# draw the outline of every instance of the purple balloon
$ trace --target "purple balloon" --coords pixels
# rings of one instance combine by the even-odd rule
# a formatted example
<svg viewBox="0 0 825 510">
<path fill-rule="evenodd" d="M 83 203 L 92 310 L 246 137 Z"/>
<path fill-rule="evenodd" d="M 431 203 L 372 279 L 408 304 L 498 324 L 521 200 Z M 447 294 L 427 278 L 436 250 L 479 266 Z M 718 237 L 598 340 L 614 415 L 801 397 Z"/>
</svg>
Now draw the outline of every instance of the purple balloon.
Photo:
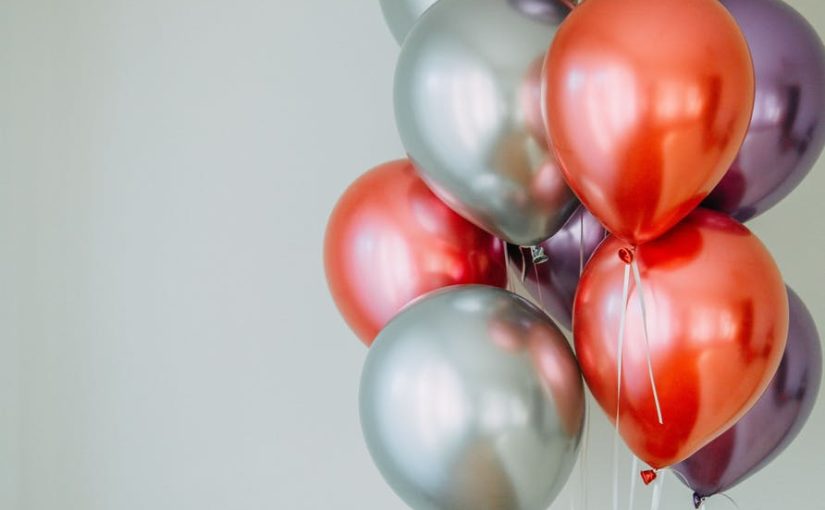
<svg viewBox="0 0 825 510">
<path fill-rule="evenodd" d="M 547 240 L 540 244 L 549 260 L 543 263 L 533 264 L 530 248 L 521 248 L 511 245 L 508 248 L 511 264 L 517 274 L 523 274 L 525 286 L 529 293 L 555 321 L 570 331 L 572 324 L 572 307 L 579 280 L 581 263 L 586 263 L 606 235 L 604 228 L 583 206 L 579 207 L 561 229 Z M 582 230 L 584 243 L 581 235 Z"/>
<path fill-rule="evenodd" d="M 765 392 L 752 409 L 730 429 L 687 459 L 673 468 L 694 492 L 694 503 L 698 509 L 705 497 L 726 491 L 765 466 L 780 454 L 796 437 L 809 417 L 817 397 L 822 376 L 822 352 L 819 338 L 813 318 L 801 299 L 788 287 L 790 318 L 788 340 L 782 361 L 774 377 Z"/>
<path fill-rule="evenodd" d="M 740 25 L 749 44 L 755 69 L 756 85 L 755 103 L 750 128 L 734 164 L 705 202 L 706 207 L 728 213 L 742 223 L 769 209 L 790 193 L 806 177 L 825 145 L 825 50 L 816 32 L 802 15 L 780 0 L 721 0 Z"/>
</svg>

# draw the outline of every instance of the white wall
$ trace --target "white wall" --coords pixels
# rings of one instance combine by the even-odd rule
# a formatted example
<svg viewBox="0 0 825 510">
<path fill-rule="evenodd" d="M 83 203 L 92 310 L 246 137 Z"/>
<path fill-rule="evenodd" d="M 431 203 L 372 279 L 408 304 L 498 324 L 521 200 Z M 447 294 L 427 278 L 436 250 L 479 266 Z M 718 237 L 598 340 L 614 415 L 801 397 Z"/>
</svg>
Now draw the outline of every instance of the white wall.
<svg viewBox="0 0 825 510">
<path fill-rule="evenodd" d="M 344 187 L 368 167 L 402 155 L 391 112 L 391 82 L 397 47 L 383 24 L 377 1 L 197 0 L 0 0 L 0 510 L 403 509 L 372 465 L 361 438 L 356 409 L 358 378 L 366 351 L 340 320 L 326 291 L 321 262 L 321 242 L 327 214 Z M 787 279 L 809 305 L 825 332 L 825 229 L 822 225 L 825 168 L 819 168 L 791 198 L 753 225 L 778 258 Z M 796 444 L 781 459 L 733 493 L 744 509 L 822 508 L 824 402 Z M 591 446 L 590 508 L 608 509 L 611 433 L 600 416 Z M 820 0 L 794 0 L 794 4 L 825 33 L 825 7 Z M 664 493 L 668 509 L 688 509 L 689 493 L 671 478 Z M 567 493 L 554 508 L 569 508 Z"/>
</svg>

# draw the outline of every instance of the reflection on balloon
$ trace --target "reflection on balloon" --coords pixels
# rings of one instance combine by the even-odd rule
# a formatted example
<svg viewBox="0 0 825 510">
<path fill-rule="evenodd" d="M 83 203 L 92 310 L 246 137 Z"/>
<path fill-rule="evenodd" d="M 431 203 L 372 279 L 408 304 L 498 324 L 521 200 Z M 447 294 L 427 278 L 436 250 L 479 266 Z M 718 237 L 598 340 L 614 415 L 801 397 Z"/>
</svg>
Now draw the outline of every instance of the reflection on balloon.
<svg viewBox="0 0 825 510">
<path fill-rule="evenodd" d="M 681 474 L 681 479 L 695 492 L 699 503 L 706 497 L 726 491 L 761 469 L 785 450 L 799 433 L 810 415 L 819 391 L 822 374 L 822 348 L 813 318 L 800 298 L 788 287 L 790 318 L 788 338 L 782 361 L 768 388 L 753 408 L 725 433 L 678 465 L 673 468 Z"/>
<path fill-rule="evenodd" d="M 518 296 L 503 290 L 484 286 L 458 286 L 432 293 L 409 306 L 385 327 L 368 354 L 361 381 L 360 410 L 362 428 L 371 455 L 388 483 L 412 508 L 440 510 L 488 508 L 520 510 L 546 510 L 561 490 L 575 464 L 584 414 L 584 391 L 577 363 L 563 335 L 543 313 Z"/>
<path fill-rule="evenodd" d="M 821 153 L 825 142 L 825 48 L 813 27 L 789 5 L 779 0 L 722 0 L 741 27 L 749 44 L 756 73 L 756 99 L 750 128 L 734 164 L 705 202 L 705 206 L 725 212 L 744 222 L 769 209 L 790 193 L 805 177 Z"/>
<path fill-rule="evenodd" d="M 383 165 L 368 172 L 353 183 L 340 199 L 330 218 L 325 239 L 324 257 L 327 277 L 331 293 L 342 315 L 365 344 L 370 345 L 381 328 L 404 306 L 412 300 L 430 291 L 455 284 L 478 283 L 500 286 L 506 285 L 503 243 L 455 214 L 432 193 L 416 174 L 408 160 L 401 160 Z"/>
<path fill-rule="evenodd" d="M 643 282 L 652 365 L 664 423 L 659 423 L 648 372 L 639 289 L 632 284 L 626 309 L 622 304 L 624 263 L 618 252 L 628 249 L 626 243 L 612 236 L 604 241 L 590 260 L 582 276 L 574 307 L 574 332 L 576 351 L 586 380 L 595 398 L 611 419 L 615 418 L 617 402 L 617 340 L 623 307 L 626 311 L 619 432 L 636 455 L 656 469 L 679 463 L 727 429 L 750 409 L 773 377 L 781 359 L 788 330 L 788 301 L 781 275 L 769 252 L 747 228 L 721 213 L 698 209 L 665 236 L 637 247 L 635 257 Z"/>
<path fill-rule="evenodd" d="M 549 136 L 570 186 L 589 211 L 613 234 L 632 244 L 644 243 L 664 233 L 692 211 L 712 190 L 731 165 L 748 128 L 754 97 L 753 69 L 745 39 L 732 17 L 717 0 L 587 0 L 576 8 L 560 28 L 547 56 L 545 67 L 546 122 Z"/>
<path fill-rule="evenodd" d="M 541 134 L 541 97 L 536 88 L 540 78 L 540 63 L 555 33 L 556 23 L 529 16 L 523 8 L 501 0 L 440 0 L 424 14 L 405 40 L 396 69 L 394 103 L 399 132 L 406 150 L 425 180 L 439 196 L 455 210 L 474 223 L 500 238 L 517 245 L 532 246 L 548 238 L 560 228 L 575 209 L 576 201 L 561 175 L 554 157 L 547 153 L 546 143 Z M 566 9 L 556 2 L 559 13 Z"/>
</svg>

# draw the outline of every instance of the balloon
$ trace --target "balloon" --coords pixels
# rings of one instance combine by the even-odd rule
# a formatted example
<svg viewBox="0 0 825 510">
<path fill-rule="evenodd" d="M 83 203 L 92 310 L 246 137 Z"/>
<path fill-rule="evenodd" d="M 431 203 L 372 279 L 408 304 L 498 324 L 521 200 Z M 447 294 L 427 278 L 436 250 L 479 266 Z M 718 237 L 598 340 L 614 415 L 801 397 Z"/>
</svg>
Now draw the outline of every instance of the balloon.
<svg viewBox="0 0 825 510">
<path fill-rule="evenodd" d="M 408 160 L 386 163 L 368 172 L 355 181 L 340 199 L 329 220 L 325 241 L 324 254 L 326 274 L 332 296 L 346 321 L 365 344 L 370 345 L 381 328 L 404 306 L 412 300 L 426 293 L 446 286 L 467 283 L 481 283 L 500 286 L 506 286 L 506 272 L 502 243 L 454 213 L 431 192 L 416 174 Z"/>
<path fill-rule="evenodd" d="M 792 290 L 788 288 L 790 323 L 787 343 L 782 361 L 776 374 L 765 392 L 753 408 L 725 433 L 681 463 L 674 467 L 686 484 L 695 491 L 699 502 L 704 498 L 728 490 L 759 470 L 783 452 L 801 430 L 810 415 L 817 398 L 822 376 L 822 349 L 814 320 L 802 301 Z"/>
<path fill-rule="evenodd" d="M 722 2 L 737 20 L 749 43 L 756 74 L 756 100 L 749 131 L 733 165 L 705 202 L 706 206 L 731 214 L 740 221 L 746 221 L 769 209 L 790 193 L 806 176 L 822 151 L 825 140 L 825 50 L 816 32 L 806 20 L 790 6 L 780 0 L 723 0 Z"/>
<path fill-rule="evenodd" d="M 625 327 L 619 431 L 635 455 L 655 468 L 668 467 L 685 459 L 733 425 L 758 399 L 770 381 L 780 363 L 788 331 L 788 303 L 785 288 L 777 266 L 763 244 L 748 229 L 724 214 L 698 208 L 674 229 L 658 239 L 639 246 L 634 253 L 643 286 L 653 374 L 661 406 L 663 424 L 659 423 L 648 371 L 639 289 L 631 280 Z M 615 419 L 617 400 L 617 346 L 622 309 L 623 275 L 628 254 L 626 243 L 611 235 L 596 251 L 582 276 L 574 307 L 574 336 L 578 358 L 590 390 L 611 419 Z"/>
<path fill-rule="evenodd" d="M 399 44 L 402 44 L 407 34 L 419 18 L 437 0 L 380 0 L 381 9 L 383 13 L 385 20 L 393 36 Z"/>
<path fill-rule="evenodd" d="M 535 265 L 529 251 L 509 244 L 510 263 L 515 273 L 523 275 L 525 287 L 530 294 L 553 319 L 568 330 L 572 329 L 572 309 L 582 264 L 586 263 L 605 236 L 606 232 L 598 221 L 582 206 L 578 208 L 561 230 L 540 245 L 549 261 Z M 581 242 L 583 232 L 584 243 Z"/>
<path fill-rule="evenodd" d="M 490 509 L 503 510 L 546 510 L 562 488 L 576 461 L 584 415 L 584 392 L 579 369 L 565 338 L 545 314 L 516 295 L 496 288 L 481 286 L 460 286 L 431 293 L 404 310 L 383 329 L 368 355 L 361 378 L 360 411 L 362 430 L 372 457 L 387 482 L 410 507 L 421 510 Z"/>
<path fill-rule="evenodd" d="M 576 208 L 576 200 L 564 181 L 555 159 L 547 153 L 545 140 L 537 141 L 535 119 L 541 119 L 541 95 L 529 93 L 539 79 L 541 62 L 557 25 L 526 14 L 524 8 L 502 0 L 440 0 L 424 14 L 405 40 L 396 69 L 394 98 L 396 118 L 401 139 L 410 157 L 427 183 L 452 208 L 477 225 L 512 244 L 532 246 L 548 238 L 562 226 Z"/>
<path fill-rule="evenodd" d="M 732 17 L 717 0 L 588 0 L 576 8 L 559 30 L 545 61 L 545 116 L 548 132 L 567 181 L 580 200 L 611 233 L 634 245 L 654 239 L 678 223 L 708 195 L 731 165 L 747 130 L 753 105 L 754 89 L 753 69 L 745 40 Z"/>
</svg>

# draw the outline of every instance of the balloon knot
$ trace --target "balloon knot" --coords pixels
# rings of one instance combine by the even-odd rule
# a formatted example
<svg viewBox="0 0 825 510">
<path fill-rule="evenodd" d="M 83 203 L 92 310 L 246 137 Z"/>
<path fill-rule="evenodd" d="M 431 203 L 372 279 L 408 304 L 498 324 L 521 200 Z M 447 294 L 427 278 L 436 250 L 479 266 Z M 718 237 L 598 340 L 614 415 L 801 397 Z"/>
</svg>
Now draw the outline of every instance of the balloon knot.
<svg viewBox="0 0 825 510">
<path fill-rule="evenodd" d="M 693 493 L 693 503 L 695 508 L 698 509 L 703 505 L 706 499 L 705 497 L 701 496 L 697 493 Z"/>
<path fill-rule="evenodd" d="M 619 259 L 626 264 L 632 264 L 634 260 L 634 254 L 632 250 L 627 248 L 621 248 L 618 252 Z"/>
<path fill-rule="evenodd" d="M 640 475 L 645 485 L 649 485 L 657 479 L 658 475 L 656 470 L 649 470 L 641 471 Z"/>
<path fill-rule="evenodd" d="M 540 246 L 534 246 L 530 248 L 533 263 L 537 265 L 547 262 L 549 258 L 546 254 L 544 248 Z"/>
</svg>

